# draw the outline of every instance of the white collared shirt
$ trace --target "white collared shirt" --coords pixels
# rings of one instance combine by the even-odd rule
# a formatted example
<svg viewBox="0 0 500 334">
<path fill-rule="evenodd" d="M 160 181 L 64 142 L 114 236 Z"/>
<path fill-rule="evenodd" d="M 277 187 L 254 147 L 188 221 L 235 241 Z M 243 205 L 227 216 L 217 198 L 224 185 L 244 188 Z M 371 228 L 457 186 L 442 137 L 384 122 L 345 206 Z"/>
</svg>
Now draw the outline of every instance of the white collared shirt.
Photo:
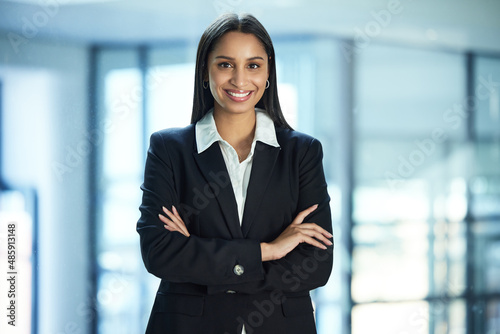
<svg viewBox="0 0 500 334">
<path fill-rule="evenodd" d="M 249 155 L 240 164 L 238 155 L 235 149 L 226 141 L 221 137 L 217 130 L 212 109 L 199 121 L 195 124 L 195 133 L 197 145 L 197 152 L 200 154 L 211 146 L 214 142 L 218 141 L 226 165 L 233 189 L 237 205 L 240 227 L 242 223 L 245 201 L 251 172 L 256 141 L 260 141 L 271 146 L 280 147 L 277 141 L 274 123 L 264 110 L 256 108 L 256 128 Z M 246 334 L 246 330 L 243 325 L 242 334 Z"/>
<path fill-rule="evenodd" d="M 199 121 L 195 124 L 195 132 L 198 155 L 211 146 L 214 142 L 218 141 L 230 178 L 238 208 L 239 222 L 241 226 L 242 223 L 243 213 L 253 160 L 255 146 L 257 141 L 276 147 L 281 147 L 277 141 L 274 123 L 264 110 L 256 108 L 256 123 L 255 134 L 249 155 L 240 164 L 237 152 L 230 144 L 221 137 L 217 130 L 212 109 Z"/>
</svg>

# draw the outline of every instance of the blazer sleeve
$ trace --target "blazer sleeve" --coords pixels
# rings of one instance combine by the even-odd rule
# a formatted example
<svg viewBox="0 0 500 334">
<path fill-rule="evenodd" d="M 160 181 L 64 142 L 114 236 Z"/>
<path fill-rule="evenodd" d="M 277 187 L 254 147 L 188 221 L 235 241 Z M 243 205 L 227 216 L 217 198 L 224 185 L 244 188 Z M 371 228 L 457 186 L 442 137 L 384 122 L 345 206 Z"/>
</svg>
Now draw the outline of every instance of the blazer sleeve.
<svg viewBox="0 0 500 334">
<path fill-rule="evenodd" d="M 186 237 L 180 233 L 167 231 L 158 216 L 162 211 L 162 205 L 169 208 L 173 205 L 177 206 L 180 201 L 178 194 L 175 188 L 174 171 L 162 133 L 154 133 L 151 137 L 145 168 L 144 181 L 141 187 L 143 192 L 142 203 L 140 207 L 141 216 L 137 224 L 137 230 L 140 236 L 140 244 L 143 261 L 147 270 L 159 278 L 174 282 L 187 282 L 204 285 L 220 285 L 235 284 L 263 280 L 263 275 L 260 245 L 259 241 L 246 239 L 228 240 L 213 238 L 203 238 L 193 235 Z M 234 269 L 237 264 L 245 268 L 243 274 Z"/>
<path fill-rule="evenodd" d="M 298 293 L 312 290 L 326 284 L 332 271 L 333 261 L 333 245 L 324 250 L 304 243 L 298 246 L 283 258 L 275 261 L 267 261 L 263 263 L 264 279 L 233 285 L 208 286 L 208 293 L 217 293 L 230 289 L 238 292 L 252 294 L 277 290 L 292 293 Z M 331 211 L 329 205 L 330 199 L 327 189 L 322 162 L 323 155 L 321 143 L 315 139 L 311 139 L 308 150 L 300 162 L 298 208 L 296 214 L 314 204 L 318 204 L 318 208 L 305 219 L 303 223 L 310 222 L 315 223 L 332 233 Z"/>
</svg>

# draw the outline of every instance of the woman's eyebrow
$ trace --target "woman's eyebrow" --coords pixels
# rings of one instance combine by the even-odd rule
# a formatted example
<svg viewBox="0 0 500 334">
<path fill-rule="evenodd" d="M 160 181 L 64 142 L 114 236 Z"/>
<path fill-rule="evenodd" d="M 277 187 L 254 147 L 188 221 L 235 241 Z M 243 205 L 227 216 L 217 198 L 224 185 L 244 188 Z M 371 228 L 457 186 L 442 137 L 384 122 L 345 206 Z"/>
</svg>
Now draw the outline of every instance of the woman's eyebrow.
<svg viewBox="0 0 500 334">
<path fill-rule="evenodd" d="M 221 59 L 234 60 L 234 58 L 222 55 L 218 56 L 216 56 L 215 59 Z M 247 60 L 255 60 L 259 59 L 260 60 L 264 60 L 264 58 L 259 56 L 255 56 L 255 57 L 248 58 Z"/>
</svg>

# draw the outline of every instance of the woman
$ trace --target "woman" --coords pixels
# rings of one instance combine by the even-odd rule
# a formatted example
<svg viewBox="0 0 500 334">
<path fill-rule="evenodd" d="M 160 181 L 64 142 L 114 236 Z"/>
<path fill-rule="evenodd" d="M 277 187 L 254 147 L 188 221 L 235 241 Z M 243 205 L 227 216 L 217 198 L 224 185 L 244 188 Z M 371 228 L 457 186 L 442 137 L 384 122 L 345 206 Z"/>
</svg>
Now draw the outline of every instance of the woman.
<svg viewBox="0 0 500 334">
<path fill-rule="evenodd" d="M 228 14 L 220 17 L 205 30 L 198 47 L 192 124 L 185 128 L 163 130 L 152 135 L 145 169 L 141 215 L 137 228 L 140 235 L 142 256 L 147 270 L 162 280 L 160 284 L 146 332 L 151 333 L 256 333 L 316 333 L 310 291 L 327 283 L 332 267 L 331 217 L 327 189 L 322 166 L 322 151 L 320 143 L 312 137 L 293 131 L 283 117 L 278 99 L 274 49 L 270 38 L 264 28 L 253 16 Z"/>
</svg>

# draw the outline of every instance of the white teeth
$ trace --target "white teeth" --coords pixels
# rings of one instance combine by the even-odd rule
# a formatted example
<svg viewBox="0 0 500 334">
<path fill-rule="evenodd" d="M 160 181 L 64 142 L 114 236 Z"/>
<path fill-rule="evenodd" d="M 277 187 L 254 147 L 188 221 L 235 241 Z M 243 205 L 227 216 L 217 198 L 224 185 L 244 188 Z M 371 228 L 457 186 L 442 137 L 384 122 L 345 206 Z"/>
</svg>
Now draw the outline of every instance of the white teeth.
<svg viewBox="0 0 500 334">
<path fill-rule="evenodd" d="M 250 93 L 250 92 L 239 94 L 240 93 L 236 93 L 229 91 L 227 91 L 229 95 L 236 97 L 244 97 L 249 95 Z"/>
</svg>

